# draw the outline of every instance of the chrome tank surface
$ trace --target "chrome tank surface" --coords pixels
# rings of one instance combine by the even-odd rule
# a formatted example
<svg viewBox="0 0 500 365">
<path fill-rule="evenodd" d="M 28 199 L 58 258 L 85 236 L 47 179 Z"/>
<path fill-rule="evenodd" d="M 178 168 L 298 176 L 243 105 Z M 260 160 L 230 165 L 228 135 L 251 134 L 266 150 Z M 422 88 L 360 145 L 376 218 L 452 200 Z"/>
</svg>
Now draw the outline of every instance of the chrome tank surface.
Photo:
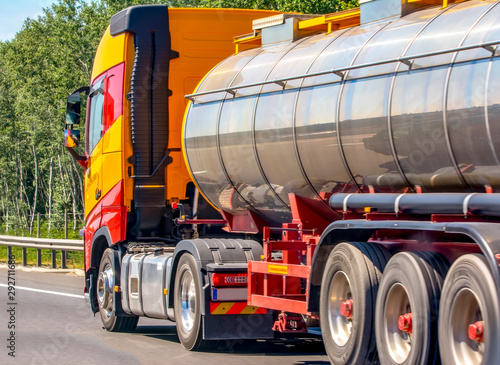
<svg viewBox="0 0 500 365">
<path fill-rule="evenodd" d="M 231 214 L 243 214 L 246 209 L 256 210 L 270 221 L 281 222 L 290 220 L 289 193 L 312 199 L 326 198 L 334 192 L 365 192 L 369 190 L 394 193 L 407 191 L 444 192 L 484 191 L 490 185 L 495 192 L 500 188 L 500 51 L 480 47 L 443 54 L 439 51 L 500 40 L 500 4 L 486 0 L 453 4 L 444 9 L 434 7 L 412 13 L 404 17 L 311 36 L 292 42 L 251 49 L 228 58 L 211 71 L 197 89 L 199 93 L 265 81 L 434 52 L 432 56 L 414 59 L 413 63 L 391 62 L 360 68 L 353 67 L 340 76 L 334 73 L 290 80 L 284 84 L 277 83 L 234 89 L 235 93 L 221 92 L 197 96 L 189 105 L 184 128 L 184 147 L 188 165 L 197 185 L 213 205 Z"/>
</svg>

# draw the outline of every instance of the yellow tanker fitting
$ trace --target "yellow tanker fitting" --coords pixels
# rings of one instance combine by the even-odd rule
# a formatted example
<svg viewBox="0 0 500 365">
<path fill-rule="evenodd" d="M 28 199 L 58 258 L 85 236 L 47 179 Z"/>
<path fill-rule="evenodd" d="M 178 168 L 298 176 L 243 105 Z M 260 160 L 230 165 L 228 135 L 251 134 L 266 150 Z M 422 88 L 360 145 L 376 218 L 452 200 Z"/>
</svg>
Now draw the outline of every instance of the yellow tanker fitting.
<svg viewBox="0 0 500 365">
<path fill-rule="evenodd" d="M 299 30 L 316 30 L 325 31 L 326 29 L 326 34 L 330 34 L 334 30 L 342 29 L 351 27 L 356 26 L 360 24 L 360 15 L 361 13 L 360 8 L 356 8 L 348 10 L 324 15 L 323 16 L 299 22 Z"/>
<path fill-rule="evenodd" d="M 387 7 L 388 1 L 384 0 L 360 0 L 361 7 L 351 9 L 320 16 L 313 15 L 293 14 L 286 13 L 256 20 L 253 25 L 253 33 L 246 34 L 234 37 L 235 50 L 235 54 L 239 54 L 241 44 L 246 44 L 246 49 L 259 47 L 263 45 L 262 40 L 262 29 L 265 28 L 284 24 L 286 19 L 290 17 L 298 18 L 297 35 L 294 40 L 303 36 L 307 36 L 316 31 L 323 32 L 328 35 L 334 30 L 344 29 L 380 19 L 371 17 L 371 15 L 363 19 L 362 14 L 375 11 L 374 9 L 382 10 Z M 390 15 L 395 16 L 403 16 L 421 8 L 433 6 L 442 5 L 442 9 L 446 8 L 448 4 L 462 1 L 444 0 L 406 0 L 401 2 L 401 8 L 397 12 Z M 382 12 L 384 15 L 388 12 Z"/>
<path fill-rule="evenodd" d="M 362 11 L 358 8 L 343 11 L 320 16 L 316 15 L 292 14 L 291 13 L 281 14 L 257 20 L 253 22 L 253 33 L 243 35 L 234 37 L 235 50 L 235 54 L 239 53 L 241 43 L 253 48 L 262 46 L 262 29 L 277 26 L 284 25 L 287 19 L 292 17 L 298 20 L 293 40 L 310 35 L 316 32 L 326 32 L 326 34 L 330 34 L 332 30 L 342 29 L 352 27 L 360 24 L 360 15 Z"/>
<path fill-rule="evenodd" d="M 250 46 L 252 46 L 248 48 L 252 48 L 259 47 L 261 44 L 261 39 L 262 37 L 261 32 L 256 30 L 252 33 L 234 37 L 235 50 L 235 54 L 239 54 L 239 45 L 241 44 L 245 44 Z"/>
</svg>

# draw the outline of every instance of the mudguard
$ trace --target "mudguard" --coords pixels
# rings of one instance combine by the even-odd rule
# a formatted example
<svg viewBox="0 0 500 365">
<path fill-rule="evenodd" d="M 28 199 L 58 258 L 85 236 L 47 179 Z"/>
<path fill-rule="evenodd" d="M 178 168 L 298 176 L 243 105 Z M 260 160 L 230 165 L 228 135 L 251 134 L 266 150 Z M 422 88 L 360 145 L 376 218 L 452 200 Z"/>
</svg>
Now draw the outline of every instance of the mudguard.
<svg viewBox="0 0 500 365">
<path fill-rule="evenodd" d="M 257 241 L 237 239 L 194 239 L 192 240 L 184 240 L 178 243 L 173 255 L 172 277 L 170 281 L 169 291 L 173 292 L 178 262 L 181 256 L 187 253 L 193 256 L 197 266 L 199 278 L 202 284 L 201 311 L 203 327 L 203 338 L 207 340 L 261 339 L 275 338 L 272 330 L 273 320 L 273 314 L 270 310 L 263 314 L 215 315 L 210 314 L 211 291 L 209 273 L 216 271 L 247 271 L 247 262 L 251 260 L 260 260 L 263 252 L 261 245 Z M 173 307 L 173 296 L 169 296 L 169 306 Z"/>
<path fill-rule="evenodd" d="M 210 314 L 210 286 L 207 267 L 208 264 L 224 265 L 225 269 L 232 264 L 236 264 L 246 263 L 250 260 L 260 260 L 263 251 L 261 245 L 257 242 L 252 240 L 232 239 L 193 239 L 180 241 L 174 250 L 173 257 L 172 276 L 169 285 L 169 292 L 173 292 L 174 288 L 175 276 L 179 259 L 185 253 L 189 253 L 194 257 L 198 270 L 199 278 L 203 288 L 203 294 L 201 298 L 201 315 Z M 169 306 L 173 308 L 173 295 L 169 299 Z M 236 265 L 235 271 L 241 271 L 241 265 Z"/>
</svg>

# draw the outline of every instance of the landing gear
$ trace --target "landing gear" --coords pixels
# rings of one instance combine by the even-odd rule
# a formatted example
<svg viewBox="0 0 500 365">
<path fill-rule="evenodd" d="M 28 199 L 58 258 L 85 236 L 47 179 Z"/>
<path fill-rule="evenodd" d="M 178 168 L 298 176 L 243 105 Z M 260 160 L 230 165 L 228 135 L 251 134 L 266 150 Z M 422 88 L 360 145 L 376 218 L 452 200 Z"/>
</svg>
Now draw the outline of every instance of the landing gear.
<svg viewBox="0 0 500 365">
<path fill-rule="evenodd" d="M 339 243 L 331 253 L 325 268 L 320 298 L 320 316 L 324 343 L 331 362 L 335 364 L 364 364 L 374 362 L 377 358 L 374 329 L 374 310 L 376 294 L 381 276 L 389 255 L 383 247 L 366 243 L 354 243 Z"/>
<path fill-rule="evenodd" d="M 385 269 L 377 296 L 375 320 L 377 347 L 381 364 L 409 364 L 422 365 L 439 363 L 439 356 L 437 338 L 437 318 L 440 293 L 447 267 L 446 263 L 438 254 L 426 252 L 413 253 L 403 252 L 392 257 Z"/>
<path fill-rule="evenodd" d="M 463 255 L 452 266 L 445 281 L 440 303 L 439 334 L 439 341 L 442 361 L 443 365 L 480 364 L 490 364 L 497 363 L 499 352 L 498 347 L 499 329 L 498 329 L 500 309 L 496 294 L 494 281 L 484 257 L 479 255 Z"/>
<path fill-rule="evenodd" d="M 97 283 L 97 295 L 100 317 L 105 329 L 111 332 L 129 332 L 135 330 L 139 319 L 137 316 L 116 316 L 114 312 L 114 297 L 113 293 L 114 287 L 114 275 L 112 263 L 112 259 L 114 251 L 108 247 L 105 251 L 101 259 Z"/>
</svg>

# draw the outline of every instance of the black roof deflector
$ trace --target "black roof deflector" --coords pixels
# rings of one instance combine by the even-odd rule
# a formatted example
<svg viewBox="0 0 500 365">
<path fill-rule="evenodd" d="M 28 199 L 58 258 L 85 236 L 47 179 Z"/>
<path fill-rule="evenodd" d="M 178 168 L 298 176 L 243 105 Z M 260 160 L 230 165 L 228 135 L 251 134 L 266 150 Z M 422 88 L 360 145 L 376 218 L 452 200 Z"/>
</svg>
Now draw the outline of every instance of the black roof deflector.
<svg viewBox="0 0 500 365">
<path fill-rule="evenodd" d="M 110 32 L 113 37 L 127 31 L 135 34 L 155 32 L 165 29 L 165 23 L 168 18 L 168 6 L 162 5 L 149 5 L 145 6 L 132 6 L 121 11 L 112 16 L 110 22 Z"/>
</svg>

